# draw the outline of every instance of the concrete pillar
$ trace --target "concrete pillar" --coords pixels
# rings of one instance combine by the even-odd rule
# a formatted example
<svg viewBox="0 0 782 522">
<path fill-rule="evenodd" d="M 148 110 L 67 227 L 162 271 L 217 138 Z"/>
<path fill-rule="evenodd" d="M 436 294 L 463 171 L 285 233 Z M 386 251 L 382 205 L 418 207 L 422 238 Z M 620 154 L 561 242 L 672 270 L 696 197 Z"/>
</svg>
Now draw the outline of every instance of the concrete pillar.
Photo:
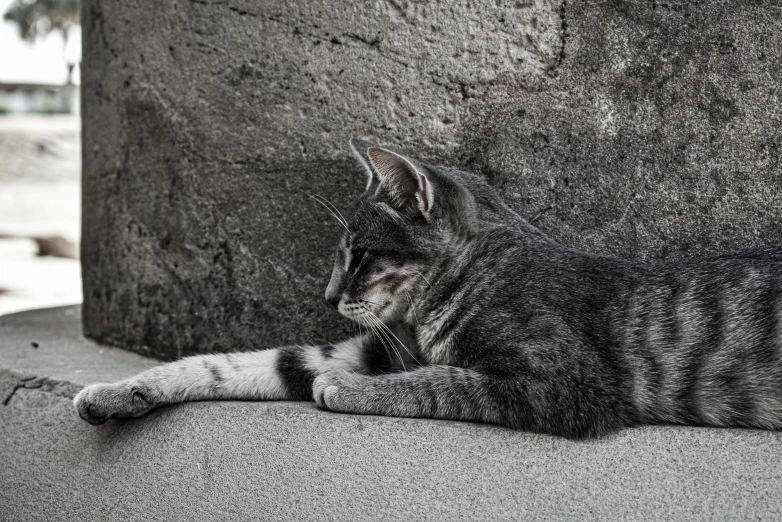
<svg viewBox="0 0 782 522">
<path fill-rule="evenodd" d="M 782 242 L 780 171 L 782 11 L 771 2 L 527 1 L 427 2 L 395 0 L 221 1 L 83 0 L 83 220 L 84 330 L 92 338 L 164 358 L 209 351 L 240 350 L 289 343 L 316 342 L 349 334 L 349 326 L 322 302 L 338 226 L 307 194 L 323 196 L 345 211 L 363 188 L 363 172 L 350 156 L 346 142 L 350 136 L 369 137 L 429 161 L 464 167 L 485 175 L 525 217 L 569 246 L 651 261 Z"/>
</svg>

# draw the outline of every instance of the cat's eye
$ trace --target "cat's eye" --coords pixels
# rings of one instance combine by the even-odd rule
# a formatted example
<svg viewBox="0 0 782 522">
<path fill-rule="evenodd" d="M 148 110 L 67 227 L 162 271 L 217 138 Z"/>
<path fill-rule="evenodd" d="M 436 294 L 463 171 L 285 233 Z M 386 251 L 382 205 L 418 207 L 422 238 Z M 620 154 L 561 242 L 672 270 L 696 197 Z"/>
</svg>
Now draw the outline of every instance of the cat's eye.
<svg viewBox="0 0 782 522">
<path fill-rule="evenodd" d="M 355 272 L 364 257 L 366 253 L 366 248 L 359 248 L 351 251 L 351 261 L 349 267 L 349 272 Z"/>
</svg>

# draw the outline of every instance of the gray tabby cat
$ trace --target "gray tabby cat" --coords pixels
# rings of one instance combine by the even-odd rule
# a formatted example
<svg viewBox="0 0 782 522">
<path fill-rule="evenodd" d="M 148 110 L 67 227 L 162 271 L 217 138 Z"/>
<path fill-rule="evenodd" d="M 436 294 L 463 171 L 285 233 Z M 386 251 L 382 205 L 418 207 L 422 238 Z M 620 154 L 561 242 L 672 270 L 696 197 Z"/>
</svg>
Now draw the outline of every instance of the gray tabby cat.
<svg viewBox="0 0 782 522">
<path fill-rule="evenodd" d="M 154 407 L 185 401 L 217 399 L 314 400 L 319 407 L 338 412 L 478 421 L 575 438 L 594 437 L 640 423 L 670 423 L 779 429 L 782 419 L 782 248 L 655 266 L 584 253 L 555 243 L 509 208 L 491 187 L 474 175 L 448 168 L 430 166 L 361 140 L 350 142 L 369 173 L 369 182 L 349 221 L 339 217 L 344 228 L 325 299 L 344 316 L 367 328 L 367 333 L 334 345 L 285 347 L 254 352 L 195 356 L 157 367 L 121 382 L 87 386 L 74 400 L 79 416 L 91 423 L 144 414 Z"/>
</svg>

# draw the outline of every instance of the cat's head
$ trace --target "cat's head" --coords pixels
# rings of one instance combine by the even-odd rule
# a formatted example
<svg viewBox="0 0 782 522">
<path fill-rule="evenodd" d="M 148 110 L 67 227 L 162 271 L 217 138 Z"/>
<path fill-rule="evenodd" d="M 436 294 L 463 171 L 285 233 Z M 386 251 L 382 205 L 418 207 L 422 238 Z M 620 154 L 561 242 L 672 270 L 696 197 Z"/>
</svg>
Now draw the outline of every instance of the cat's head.
<svg viewBox="0 0 782 522">
<path fill-rule="evenodd" d="M 469 241 L 474 202 L 460 184 L 442 172 L 395 152 L 361 140 L 353 139 L 350 144 L 368 172 L 367 188 L 352 213 L 345 221 L 337 248 L 332 275 L 326 293 L 326 300 L 338 309 L 343 316 L 367 325 L 379 321 L 389 323 L 403 320 L 415 312 L 414 306 L 424 298 L 440 275 L 450 267 Z"/>
</svg>

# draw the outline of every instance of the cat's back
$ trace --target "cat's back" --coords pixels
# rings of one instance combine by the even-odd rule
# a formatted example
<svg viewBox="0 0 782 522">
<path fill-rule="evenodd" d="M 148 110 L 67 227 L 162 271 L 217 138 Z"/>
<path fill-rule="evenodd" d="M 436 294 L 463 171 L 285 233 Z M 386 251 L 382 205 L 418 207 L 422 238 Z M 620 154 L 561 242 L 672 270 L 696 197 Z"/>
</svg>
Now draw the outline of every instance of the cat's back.
<svg viewBox="0 0 782 522">
<path fill-rule="evenodd" d="M 649 266 L 624 298 L 614 325 L 621 356 L 628 362 L 633 381 L 633 397 L 642 420 L 647 421 L 767 427 L 782 427 L 782 248 L 763 248 L 728 254 Z"/>
</svg>

